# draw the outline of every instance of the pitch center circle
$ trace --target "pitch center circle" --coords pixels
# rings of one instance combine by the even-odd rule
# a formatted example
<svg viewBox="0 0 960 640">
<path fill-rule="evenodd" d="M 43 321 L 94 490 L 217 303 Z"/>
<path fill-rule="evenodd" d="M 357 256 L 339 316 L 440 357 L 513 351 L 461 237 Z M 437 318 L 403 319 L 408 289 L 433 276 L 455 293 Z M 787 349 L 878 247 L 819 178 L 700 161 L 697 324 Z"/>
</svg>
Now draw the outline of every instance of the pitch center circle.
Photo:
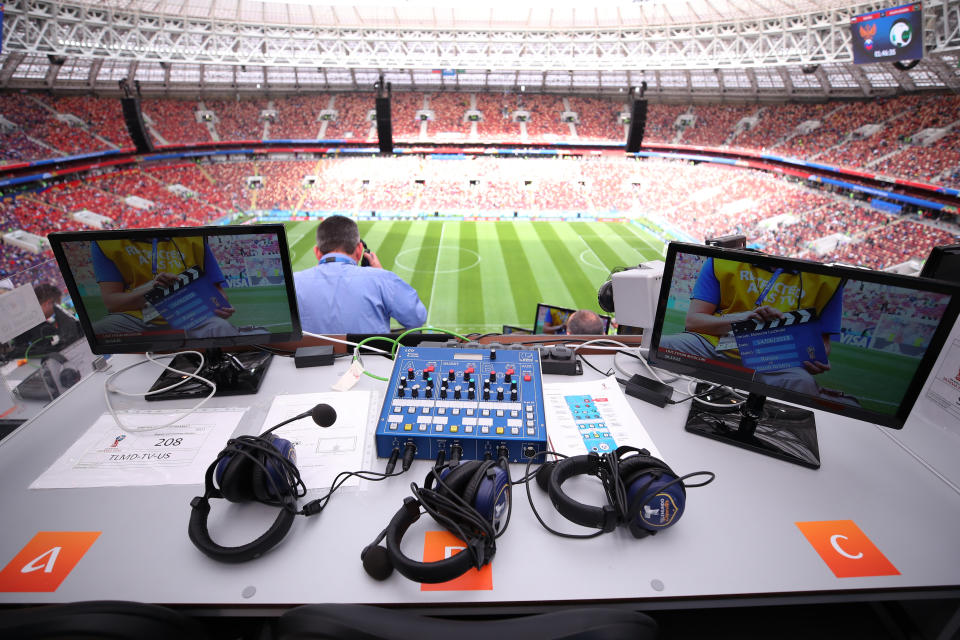
<svg viewBox="0 0 960 640">
<path fill-rule="evenodd" d="M 473 250 L 462 247 L 437 247 L 438 262 L 441 254 L 446 251 L 455 250 L 459 252 L 465 252 L 472 255 L 475 259 L 473 263 L 456 269 L 417 269 L 408 265 L 403 262 L 402 257 L 411 254 L 420 252 L 424 250 L 434 248 L 430 246 L 404 250 L 398 253 L 394 261 L 394 267 L 403 269 L 412 273 L 427 273 L 446 274 L 457 273 L 471 269 L 477 266 L 481 262 L 482 258 L 479 253 Z"/>
</svg>

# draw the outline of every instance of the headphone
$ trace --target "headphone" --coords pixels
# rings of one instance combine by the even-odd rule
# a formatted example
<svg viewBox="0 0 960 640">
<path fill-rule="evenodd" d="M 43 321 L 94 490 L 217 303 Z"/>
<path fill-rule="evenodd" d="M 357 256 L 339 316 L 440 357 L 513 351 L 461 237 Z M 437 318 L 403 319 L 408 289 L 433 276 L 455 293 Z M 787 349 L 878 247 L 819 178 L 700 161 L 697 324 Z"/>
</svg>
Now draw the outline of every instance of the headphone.
<svg viewBox="0 0 960 640">
<path fill-rule="evenodd" d="M 598 529 L 596 533 L 583 535 L 561 533 L 548 527 L 534 510 L 540 523 L 552 533 L 566 537 L 585 538 L 612 531 L 619 525 L 626 525 L 634 538 L 643 538 L 674 525 L 681 517 L 685 509 L 686 488 L 705 486 L 714 480 L 715 474 L 706 470 L 679 476 L 663 461 L 651 455 L 648 450 L 622 445 L 611 454 L 599 455 L 595 452 L 545 463 L 536 472 L 536 483 L 547 492 L 556 510 L 567 519 L 581 526 Z M 597 476 L 603 483 L 608 503 L 601 506 L 588 505 L 572 499 L 562 488 L 564 482 L 577 475 Z M 697 484 L 685 484 L 685 479 L 699 475 L 709 475 L 708 479 Z"/>
<path fill-rule="evenodd" d="M 336 420 L 336 411 L 328 404 L 318 404 L 310 410 L 280 423 L 258 436 L 243 435 L 229 440 L 226 446 L 208 467 L 205 476 L 205 495 L 192 498 L 188 534 L 190 539 L 198 549 L 212 559 L 227 563 L 239 563 L 255 559 L 281 542 L 291 528 L 296 515 L 313 515 L 320 512 L 322 505 L 315 505 L 318 501 L 309 502 L 301 511 L 297 509 L 297 499 L 306 495 L 306 488 L 297 469 L 295 447 L 290 441 L 271 434 L 278 428 L 301 418 L 310 417 L 321 427 L 330 427 Z M 208 529 L 208 520 L 211 498 L 222 498 L 235 503 L 254 501 L 280 507 L 276 519 L 266 532 L 251 542 L 237 547 L 226 547 L 213 542 Z"/>
<path fill-rule="evenodd" d="M 386 528 L 378 536 L 375 541 L 362 550 L 361 559 L 367 574 L 378 580 L 386 580 L 395 569 L 409 579 L 421 583 L 439 583 L 451 580 L 462 575 L 472 568 L 478 569 L 491 561 L 496 551 L 496 538 L 504 532 L 509 519 L 510 497 L 510 481 L 507 471 L 493 460 L 463 462 L 456 466 L 445 465 L 439 469 L 432 469 L 421 488 L 411 484 L 414 497 L 407 497 Z M 441 561 L 419 562 L 405 555 L 401 548 L 402 538 L 409 528 L 421 516 L 421 508 L 449 531 L 465 542 L 465 550 Z M 378 544 L 385 539 L 386 547 Z"/>
</svg>

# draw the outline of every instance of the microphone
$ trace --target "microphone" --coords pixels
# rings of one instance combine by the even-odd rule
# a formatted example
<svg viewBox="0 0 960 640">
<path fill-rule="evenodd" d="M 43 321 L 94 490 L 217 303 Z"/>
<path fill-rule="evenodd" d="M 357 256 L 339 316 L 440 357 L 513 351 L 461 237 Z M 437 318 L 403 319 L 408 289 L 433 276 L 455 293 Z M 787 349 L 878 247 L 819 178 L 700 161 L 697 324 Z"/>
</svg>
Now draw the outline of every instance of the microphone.
<svg viewBox="0 0 960 640">
<path fill-rule="evenodd" d="M 386 528 L 377 537 L 374 542 L 365 547 L 361 553 L 361 560 L 366 573 L 371 577 L 379 581 L 387 579 L 392 573 L 394 568 L 391 562 L 386 548 L 379 544 L 383 539 L 387 532 Z"/>
<path fill-rule="evenodd" d="M 321 402 L 309 410 L 286 420 L 278 424 L 261 434 L 261 437 L 266 435 L 287 424 L 310 416 L 316 424 L 324 428 L 332 426 L 335 422 L 337 417 L 336 411 L 329 405 Z"/>
</svg>

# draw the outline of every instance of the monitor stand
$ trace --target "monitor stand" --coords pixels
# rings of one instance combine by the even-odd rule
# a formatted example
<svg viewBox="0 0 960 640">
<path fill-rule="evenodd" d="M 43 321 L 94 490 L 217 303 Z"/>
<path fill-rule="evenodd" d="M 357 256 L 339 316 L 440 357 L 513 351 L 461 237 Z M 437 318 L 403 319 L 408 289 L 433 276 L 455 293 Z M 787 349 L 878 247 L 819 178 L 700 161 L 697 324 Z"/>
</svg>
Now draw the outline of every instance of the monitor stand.
<svg viewBox="0 0 960 640">
<path fill-rule="evenodd" d="M 256 350 L 237 353 L 224 353 L 219 347 L 205 350 L 203 368 L 196 374 L 217 384 L 215 395 L 220 396 L 255 394 L 259 389 L 273 354 Z M 165 392 L 145 395 L 148 401 L 206 397 L 210 391 L 209 386 L 197 380 L 191 379 L 186 382 Z M 173 368 L 184 371 L 195 372 L 199 363 L 199 358 L 192 354 L 179 354 L 168 364 Z M 149 391 L 171 386 L 186 376 L 165 369 Z"/>
<path fill-rule="evenodd" d="M 777 402 L 767 401 L 766 396 L 750 393 L 744 401 L 726 390 L 720 389 L 701 398 L 712 404 L 730 404 L 730 408 L 708 406 L 694 398 L 685 427 L 687 431 L 782 460 L 814 469 L 820 468 L 820 461 L 814 414 L 810 411 Z M 696 394 L 705 392 L 711 385 L 700 383 L 697 387 Z"/>
</svg>

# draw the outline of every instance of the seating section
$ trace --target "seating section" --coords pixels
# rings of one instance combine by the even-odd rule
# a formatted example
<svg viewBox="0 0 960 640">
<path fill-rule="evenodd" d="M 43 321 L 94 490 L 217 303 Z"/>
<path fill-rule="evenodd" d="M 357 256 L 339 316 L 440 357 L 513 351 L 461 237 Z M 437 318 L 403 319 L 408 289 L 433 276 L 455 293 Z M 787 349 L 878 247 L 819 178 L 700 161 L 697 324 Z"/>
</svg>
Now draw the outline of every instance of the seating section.
<svg viewBox="0 0 960 640">
<path fill-rule="evenodd" d="M 4 229 L 20 228 L 43 236 L 51 231 L 82 228 L 70 215 L 84 208 L 111 218 L 118 227 L 198 225 L 250 210 L 367 212 L 380 210 L 508 213 L 551 211 L 646 218 L 660 226 L 699 240 L 711 234 L 742 233 L 769 252 L 882 267 L 925 256 L 933 245 L 956 241 L 956 230 L 930 221 L 890 215 L 858 202 L 795 184 L 774 175 L 737 168 L 624 157 L 614 154 L 577 160 L 478 158 L 455 161 L 417 157 L 225 162 L 181 163 L 118 172 L 7 199 L 0 203 Z M 916 94 L 854 103 L 751 105 L 649 105 L 645 141 L 727 147 L 807 158 L 945 186 L 960 187 L 960 96 Z M 392 95 L 395 139 L 420 139 L 421 127 L 415 112 L 428 107 L 436 117 L 425 126 L 427 140 L 522 140 L 547 142 L 573 140 L 571 126 L 560 115 L 569 108 L 580 120 L 572 129 L 580 141 L 623 142 L 627 130 L 619 118 L 631 108 L 626 99 L 550 95 L 450 92 L 428 94 L 399 92 Z M 179 144 L 212 141 L 208 123 L 196 121 L 200 106 L 215 112 L 214 126 L 221 139 L 286 138 L 345 138 L 375 140 L 375 127 L 368 114 L 374 108 L 374 93 L 336 94 L 240 101 L 145 99 L 142 104 L 158 143 Z M 6 163 L 131 146 L 117 99 L 8 93 L 0 96 L 0 162 Z M 4 274 L 43 258 L 5 246 L 1 261 Z M 269 107 L 277 110 L 278 118 L 266 128 L 260 113 Z M 325 123 L 317 118 L 323 108 L 337 110 L 337 119 Z M 523 128 L 512 117 L 518 109 L 530 112 Z M 484 114 L 479 123 L 464 120 L 470 108 Z M 257 176 L 260 187 L 250 189 L 247 179 Z M 305 176 L 318 176 L 314 185 L 305 184 Z"/>
</svg>

